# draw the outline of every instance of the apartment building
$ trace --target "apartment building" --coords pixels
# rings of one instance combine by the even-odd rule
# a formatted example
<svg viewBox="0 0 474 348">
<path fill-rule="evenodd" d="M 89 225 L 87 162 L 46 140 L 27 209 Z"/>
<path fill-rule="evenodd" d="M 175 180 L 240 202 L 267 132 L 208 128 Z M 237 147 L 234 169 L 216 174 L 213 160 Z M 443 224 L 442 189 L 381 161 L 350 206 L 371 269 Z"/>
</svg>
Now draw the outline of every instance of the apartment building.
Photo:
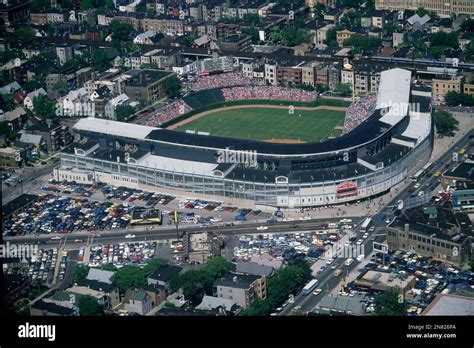
<svg viewBox="0 0 474 348">
<path fill-rule="evenodd" d="M 415 214 L 410 214 L 410 216 L 403 215 L 397 218 L 387 226 L 387 244 L 389 250 L 395 250 L 410 251 L 422 256 L 429 257 L 458 266 L 462 265 L 468 256 L 469 241 L 469 237 L 461 231 L 456 217 L 451 211 L 447 211 L 436 206 L 422 207 L 414 208 Z"/>
<path fill-rule="evenodd" d="M 126 72 L 125 75 L 131 76 L 125 85 L 125 93 L 132 101 L 139 102 L 141 101 L 152 102 L 156 101 L 166 96 L 165 80 L 175 75 L 175 73 L 152 69 L 145 69 L 139 70 L 133 69 Z"/>
<path fill-rule="evenodd" d="M 433 11 L 442 17 L 449 17 L 453 14 L 466 14 L 472 17 L 474 16 L 474 2 L 471 0 L 375 0 L 375 6 L 377 10 L 395 10 L 399 11 L 410 10 L 414 11 L 421 7 L 429 11 Z"/>
<path fill-rule="evenodd" d="M 432 97 L 433 101 L 444 102 L 445 97 L 448 92 L 453 91 L 460 93 L 462 90 L 462 76 L 456 76 L 454 77 L 442 77 L 436 78 L 432 80 Z"/>
<path fill-rule="evenodd" d="M 223 277 L 217 280 L 214 284 L 213 291 L 214 289 L 214 296 L 221 298 L 232 300 L 238 305 L 244 308 L 246 308 L 252 304 L 257 298 L 263 300 L 267 298 L 267 288 L 266 277 L 258 275 L 241 274 L 230 272 Z"/>
<path fill-rule="evenodd" d="M 23 163 L 23 157 L 24 157 L 21 149 L 16 148 L 12 147 L 8 147 L 4 148 L 0 148 L 0 168 L 5 169 L 17 169 L 21 167 Z"/>
</svg>

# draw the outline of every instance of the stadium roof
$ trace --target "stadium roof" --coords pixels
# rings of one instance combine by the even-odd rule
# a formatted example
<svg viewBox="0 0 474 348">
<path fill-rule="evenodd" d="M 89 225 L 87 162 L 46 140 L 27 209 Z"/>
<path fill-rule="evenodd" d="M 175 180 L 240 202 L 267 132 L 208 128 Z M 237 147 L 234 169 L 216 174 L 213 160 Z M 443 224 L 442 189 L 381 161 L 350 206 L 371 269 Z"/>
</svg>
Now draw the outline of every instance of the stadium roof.
<svg viewBox="0 0 474 348">
<path fill-rule="evenodd" d="M 94 118 L 83 118 L 76 123 L 73 128 L 77 130 L 94 132 L 101 133 L 106 133 L 112 135 L 130 138 L 144 139 L 151 132 L 157 128 L 128 123 L 126 124 L 122 122 L 112 121 L 102 119 Z"/>
<path fill-rule="evenodd" d="M 138 161 L 138 165 L 145 166 L 151 168 L 155 168 L 158 170 L 165 170 L 172 171 L 180 173 L 184 173 L 202 175 L 211 176 L 212 172 L 217 165 L 216 163 L 209 163 L 192 161 L 170 158 L 172 157 L 166 157 L 153 155 L 149 155 L 144 157 Z"/>
<path fill-rule="evenodd" d="M 403 117 L 407 115 L 410 94 L 411 72 L 400 68 L 396 68 L 381 72 L 381 77 L 378 94 L 377 95 L 377 101 L 376 110 L 386 109 L 389 108 L 384 114 L 380 121 L 384 122 L 392 126 L 400 122 Z"/>
</svg>

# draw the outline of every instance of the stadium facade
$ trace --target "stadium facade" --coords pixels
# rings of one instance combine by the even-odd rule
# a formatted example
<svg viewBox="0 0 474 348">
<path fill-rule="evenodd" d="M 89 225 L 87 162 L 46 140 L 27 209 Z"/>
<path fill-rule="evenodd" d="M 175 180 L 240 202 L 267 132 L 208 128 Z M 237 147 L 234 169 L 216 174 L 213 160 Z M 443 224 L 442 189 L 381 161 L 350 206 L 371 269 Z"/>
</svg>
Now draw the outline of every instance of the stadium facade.
<svg viewBox="0 0 474 348">
<path fill-rule="evenodd" d="M 54 170 L 55 179 L 91 183 L 103 182 L 111 185 L 167 192 L 184 197 L 199 197 L 227 202 L 245 202 L 260 208 L 264 207 L 296 208 L 337 204 L 358 200 L 381 194 L 407 179 L 413 172 L 425 164 L 431 156 L 434 138 L 434 125 L 429 92 L 411 85 L 411 72 L 397 68 L 382 72 L 375 111 L 364 121 L 351 131 L 339 137 L 320 142 L 289 144 L 256 141 L 213 136 L 208 134 L 183 132 L 93 118 L 82 119 L 75 124 L 76 142 L 60 153 L 61 165 Z M 256 154 L 254 161 L 241 162 L 233 160 L 246 153 Z M 234 156 L 222 156 L 223 152 L 231 152 Z"/>
</svg>

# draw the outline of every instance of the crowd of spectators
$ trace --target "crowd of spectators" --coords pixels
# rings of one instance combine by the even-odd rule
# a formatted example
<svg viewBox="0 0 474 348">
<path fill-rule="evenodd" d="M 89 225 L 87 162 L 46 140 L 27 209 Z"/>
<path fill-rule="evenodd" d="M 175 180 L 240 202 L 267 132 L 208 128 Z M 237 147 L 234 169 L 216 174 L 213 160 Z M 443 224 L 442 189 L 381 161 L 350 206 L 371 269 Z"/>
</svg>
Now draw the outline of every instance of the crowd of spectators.
<svg viewBox="0 0 474 348">
<path fill-rule="evenodd" d="M 143 123 L 148 126 L 157 127 L 161 126 L 164 123 L 171 120 L 176 118 L 192 110 L 192 108 L 181 99 L 179 99 L 169 104 L 164 106 L 160 108 L 153 112 L 144 119 Z"/>
<path fill-rule="evenodd" d="M 244 76 L 240 73 L 236 72 L 230 72 L 216 75 L 202 76 L 199 77 L 188 85 L 189 89 L 192 91 L 200 91 L 210 89 L 230 87 L 234 86 L 255 85 L 255 81 Z"/>
<path fill-rule="evenodd" d="M 351 131 L 355 128 L 362 122 L 368 118 L 375 110 L 377 97 L 376 95 L 372 95 L 365 98 L 359 100 L 353 103 L 348 107 L 343 128 L 343 134 L 347 133 Z"/>
<path fill-rule="evenodd" d="M 287 88 L 275 86 L 243 86 L 239 87 L 223 88 L 223 94 L 226 101 L 247 100 L 272 100 L 283 101 L 306 102 L 310 102 L 316 99 L 318 93 L 311 91 L 307 91 L 299 89 Z"/>
</svg>

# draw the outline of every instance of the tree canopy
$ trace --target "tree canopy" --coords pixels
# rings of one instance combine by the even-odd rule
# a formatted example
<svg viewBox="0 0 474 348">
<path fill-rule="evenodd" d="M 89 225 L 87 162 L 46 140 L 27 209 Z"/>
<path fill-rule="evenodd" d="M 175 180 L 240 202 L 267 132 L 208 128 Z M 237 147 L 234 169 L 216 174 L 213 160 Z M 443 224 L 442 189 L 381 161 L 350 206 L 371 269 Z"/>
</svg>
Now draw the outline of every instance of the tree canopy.
<svg viewBox="0 0 474 348">
<path fill-rule="evenodd" d="M 89 272 L 90 267 L 85 265 L 81 265 L 83 264 L 76 266 L 73 272 L 73 276 L 72 277 L 73 283 L 79 282 L 78 281 L 86 278 Z"/>
<path fill-rule="evenodd" d="M 441 136 L 451 136 L 455 133 L 453 132 L 458 130 L 458 126 L 459 122 L 456 118 L 454 118 L 452 114 L 446 111 L 439 110 L 435 112 L 435 124 L 437 132 Z"/>
<path fill-rule="evenodd" d="M 167 95 L 171 98 L 175 98 L 179 96 L 181 89 L 181 84 L 179 79 L 175 76 L 172 76 L 165 80 L 165 90 Z"/>
<path fill-rule="evenodd" d="M 79 309 L 79 314 L 82 316 L 99 316 L 103 314 L 103 311 L 101 306 L 100 306 L 95 298 L 89 295 L 84 295 L 79 298 L 77 305 Z"/>
<path fill-rule="evenodd" d="M 115 111 L 116 117 L 117 120 L 122 122 L 126 121 L 129 117 L 135 113 L 135 109 L 132 106 L 128 105 L 121 105 L 117 106 Z"/>
<path fill-rule="evenodd" d="M 267 299 L 263 300 L 258 299 L 252 303 L 249 307 L 242 311 L 240 315 L 249 316 L 267 316 L 286 300 L 290 294 L 295 295 L 297 291 L 303 287 L 308 282 L 311 277 L 311 270 L 308 264 L 303 260 L 300 259 L 290 262 L 288 266 L 277 271 L 273 276 L 269 277 L 267 284 L 267 292 L 268 294 Z"/>
<path fill-rule="evenodd" d="M 379 47 L 382 41 L 380 38 L 363 36 L 363 35 L 356 34 L 348 38 L 344 41 L 344 46 L 352 46 L 353 48 L 354 53 L 360 53 L 367 50 L 376 49 Z"/>
<path fill-rule="evenodd" d="M 400 290 L 396 288 L 392 288 L 387 290 L 382 293 L 375 296 L 374 300 L 375 308 L 374 315 L 379 316 L 401 316 L 406 314 L 406 305 L 403 299 L 400 295 Z"/>
<path fill-rule="evenodd" d="M 40 95 L 33 98 L 33 110 L 34 114 L 44 120 L 54 118 L 56 115 L 56 107 L 57 109 L 56 103 L 48 98 L 48 97 L 44 95 Z"/>
<path fill-rule="evenodd" d="M 171 280 L 171 288 L 175 291 L 181 288 L 185 297 L 189 299 L 194 303 L 198 303 L 201 299 L 200 295 L 204 293 L 212 294 L 212 286 L 214 281 L 228 272 L 234 270 L 235 266 L 224 258 L 220 256 L 216 256 L 206 262 L 206 263 L 200 270 L 189 270 Z"/>
<path fill-rule="evenodd" d="M 474 106 L 474 97 L 471 95 L 461 93 L 454 91 L 449 91 L 445 96 L 445 101 L 447 105 L 452 106 L 460 106 L 458 105 L 467 106 Z"/>
</svg>

